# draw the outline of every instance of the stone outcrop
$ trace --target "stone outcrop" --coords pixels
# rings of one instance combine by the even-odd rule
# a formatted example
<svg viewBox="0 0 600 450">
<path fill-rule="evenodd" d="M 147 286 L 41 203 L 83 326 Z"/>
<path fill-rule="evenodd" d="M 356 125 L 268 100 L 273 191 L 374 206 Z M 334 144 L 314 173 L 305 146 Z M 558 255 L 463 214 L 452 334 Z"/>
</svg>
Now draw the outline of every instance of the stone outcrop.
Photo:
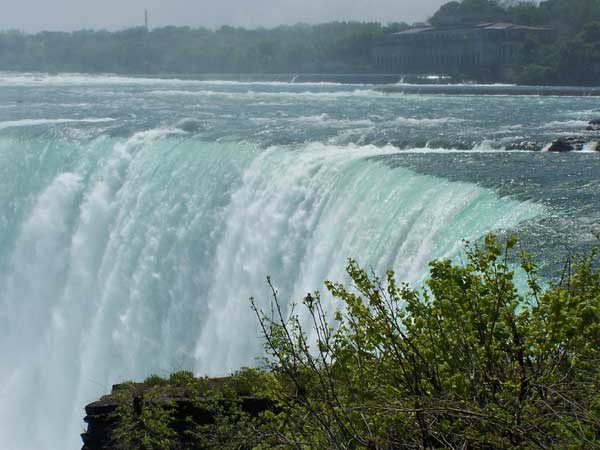
<svg viewBox="0 0 600 450">
<path fill-rule="evenodd" d="M 87 424 L 87 431 L 81 435 L 83 443 L 82 450 L 115 450 L 113 434 L 119 424 L 119 420 L 117 412 L 118 408 L 123 405 L 123 401 L 118 394 L 120 390 L 129 389 L 140 392 L 133 397 L 132 407 L 134 412 L 140 414 L 144 407 L 149 402 L 167 405 L 174 410 L 174 418 L 172 428 L 182 440 L 184 445 L 186 431 L 190 431 L 190 424 L 196 425 L 211 425 L 215 420 L 208 405 L 209 399 L 192 399 L 186 396 L 184 388 L 170 388 L 168 395 L 148 400 L 144 399 L 144 388 L 142 384 L 133 385 L 114 385 L 111 394 L 106 396 L 95 402 L 89 404 L 85 407 L 86 415 L 84 420 Z M 241 410 L 254 417 L 271 408 L 271 403 L 267 400 L 253 396 L 241 395 L 234 399 Z M 213 386 L 221 384 L 226 379 L 215 379 L 209 381 Z"/>
<path fill-rule="evenodd" d="M 550 152 L 563 152 L 580 151 L 584 150 L 589 151 L 600 151 L 600 146 L 598 142 L 598 137 L 597 133 L 589 133 L 585 135 L 577 135 L 561 137 L 553 141 L 546 149 Z M 600 118 L 589 121 L 589 125 L 587 126 L 586 131 L 591 132 L 600 132 Z"/>
<path fill-rule="evenodd" d="M 548 148 L 548 152 L 569 152 L 582 149 L 585 142 L 583 139 L 575 137 L 566 137 L 560 138 L 552 142 Z"/>
<path fill-rule="evenodd" d="M 112 398 L 108 397 L 87 405 L 85 409 L 86 415 L 84 420 L 87 424 L 87 431 L 81 435 L 83 442 L 83 450 L 111 450 L 112 432 L 118 424 L 113 416 L 120 403 Z"/>
<path fill-rule="evenodd" d="M 600 151 L 600 147 L 598 142 L 590 141 L 586 138 L 575 136 L 571 136 L 567 137 L 562 137 L 553 141 L 547 149 L 547 151 L 552 152 L 563 152 L 580 151 L 584 150 L 589 151 Z"/>
<path fill-rule="evenodd" d="M 200 132 L 205 130 L 207 127 L 206 123 L 202 121 L 190 118 L 180 120 L 175 127 L 183 131 L 191 134 Z"/>
<path fill-rule="evenodd" d="M 587 128 L 586 127 L 587 131 L 600 131 L 600 118 L 596 119 L 594 119 L 589 121 L 589 124 Z"/>
</svg>

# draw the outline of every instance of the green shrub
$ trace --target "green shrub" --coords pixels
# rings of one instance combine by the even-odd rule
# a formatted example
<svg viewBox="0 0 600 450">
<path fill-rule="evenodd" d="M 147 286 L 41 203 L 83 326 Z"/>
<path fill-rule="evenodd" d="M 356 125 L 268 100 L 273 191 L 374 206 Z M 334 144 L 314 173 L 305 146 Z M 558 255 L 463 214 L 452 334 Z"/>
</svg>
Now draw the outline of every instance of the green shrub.
<svg viewBox="0 0 600 450">
<path fill-rule="evenodd" d="M 147 387 L 161 386 L 165 386 L 168 385 L 168 381 L 158 375 L 151 375 L 144 380 L 143 384 Z"/>
<path fill-rule="evenodd" d="M 294 394 L 283 399 L 281 439 L 294 443 L 287 448 L 368 449 L 431 448 L 477 448 L 494 449 L 517 448 L 600 448 L 600 285 L 598 272 L 594 267 L 596 252 L 576 263 L 572 275 L 542 293 L 532 258 L 521 252 L 521 266 L 528 278 L 528 292 L 518 292 L 508 261 L 516 246 L 516 238 L 500 244 L 494 236 L 487 236 L 484 246 L 466 246 L 466 265 L 456 265 L 447 260 L 431 262 L 431 276 L 421 291 L 396 282 L 393 271 L 388 272 L 385 282 L 363 270 L 351 259 L 347 268 L 353 288 L 327 281 L 327 290 L 345 305 L 344 311 L 336 314 L 336 326 L 326 314 L 319 293 L 305 297 L 303 304 L 312 320 L 312 326 L 305 330 L 296 312 L 285 317 L 275 291 L 275 319 L 255 308 L 263 328 L 268 352 L 271 356 L 270 371 L 294 385 Z M 316 335 L 315 344 L 307 338 Z"/>
<path fill-rule="evenodd" d="M 174 422 L 175 408 L 171 402 L 158 401 L 162 393 L 160 388 L 164 383 L 157 383 L 158 377 L 152 377 L 149 384 L 156 383 L 153 387 L 130 384 L 120 391 L 118 395 L 122 403 L 117 409 L 115 415 L 117 426 L 113 433 L 114 446 L 115 450 L 174 450 L 177 434 L 174 429 Z"/>
<path fill-rule="evenodd" d="M 181 371 L 173 373 L 169 376 L 169 383 L 174 386 L 186 387 L 197 382 L 197 380 L 194 375 L 192 371 Z"/>
<path fill-rule="evenodd" d="M 596 249 L 585 257 L 571 258 L 557 282 L 542 290 L 532 257 L 518 249 L 515 237 L 502 242 L 490 234 L 481 245 L 466 245 L 464 265 L 445 260 L 431 262 L 429 278 L 420 290 L 397 282 L 391 270 L 383 280 L 349 260 L 347 270 L 352 284 L 325 282 L 328 292 L 344 306 L 331 318 L 318 291 L 286 313 L 273 287 L 273 307 L 267 315 L 251 302 L 262 328 L 269 357 L 261 369 L 242 369 L 226 380 L 197 379 L 189 371 L 172 374 L 168 381 L 153 376 L 141 384 L 127 384 L 115 394 L 121 399 L 114 436 L 116 450 L 189 450 L 292 449 L 296 450 L 489 449 L 600 449 L 600 279 Z M 166 397 L 183 394 L 210 418 L 199 423 L 184 416 Z M 521 291 L 515 286 L 514 273 L 509 263 L 517 252 L 528 286 Z M 243 402 L 247 399 L 267 400 L 268 407 L 249 412 Z M 299 316 L 302 307 L 310 325 Z"/>
</svg>

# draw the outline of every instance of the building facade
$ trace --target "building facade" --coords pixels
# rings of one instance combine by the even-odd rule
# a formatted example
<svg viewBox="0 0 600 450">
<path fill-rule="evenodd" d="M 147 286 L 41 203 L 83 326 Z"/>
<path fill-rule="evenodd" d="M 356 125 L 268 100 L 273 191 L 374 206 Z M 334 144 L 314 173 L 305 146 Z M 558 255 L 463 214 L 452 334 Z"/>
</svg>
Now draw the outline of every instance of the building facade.
<svg viewBox="0 0 600 450">
<path fill-rule="evenodd" d="M 521 26 L 508 23 L 484 23 L 472 26 L 434 28 L 432 27 L 419 27 L 381 37 L 375 41 L 373 52 L 374 64 L 381 72 L 403 74 L 429 74 L 471 76 L 478 78 L 503 79 L 508 78 L 511 66 L 524 42 L 530 37 L 538 40 L 551 41 L 554 37 L 554 32 L 550 29 Z"/>
</svg>

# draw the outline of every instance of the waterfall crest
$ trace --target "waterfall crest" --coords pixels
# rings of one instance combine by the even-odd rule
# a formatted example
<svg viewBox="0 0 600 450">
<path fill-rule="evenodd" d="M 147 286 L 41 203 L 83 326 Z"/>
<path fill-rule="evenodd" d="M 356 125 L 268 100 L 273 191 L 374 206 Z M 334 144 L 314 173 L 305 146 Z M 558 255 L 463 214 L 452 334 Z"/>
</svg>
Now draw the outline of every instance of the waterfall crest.
<svg viewBox="0 0 600 450">
<path fill-rule="evenodd" d="M 309 291 L 321 288 L 324 279 L 344 281 L 345 258 L 356 257 L 359 263 L 379 271 L 394 267 L 401 279 L 416 283 L 426 275 L 426 263 L 433 258 L 454 256 L 465 238 L 476 239 L 492 229 L 512 227 L 545 211 L 538 205 L 499 197 L 491 191 L 468 183 L 452 182 L 387 165 L 384 158 L 399 151 L 393 147 L 341 146 L 314 143 L 291 147 L 260 148 L 252 144 L 202 141 L 178 130 L 160 128 L 137 133 L 130 137 L 42 135 L 0 142 L 0 161 L 23 170 L 2 171 L 0 202 L 0 358 L 0 441 L 7 450 L 77 449 L 84 404 L 107 392 L 113 382 L 185 369 L 216 376 L 254 362 L 261 353 L 258 329 L 246 300 L 251 296 L 268 303 L 265 277 L 270 274 L 285 298 L 298 300 Z"/>
</svg>

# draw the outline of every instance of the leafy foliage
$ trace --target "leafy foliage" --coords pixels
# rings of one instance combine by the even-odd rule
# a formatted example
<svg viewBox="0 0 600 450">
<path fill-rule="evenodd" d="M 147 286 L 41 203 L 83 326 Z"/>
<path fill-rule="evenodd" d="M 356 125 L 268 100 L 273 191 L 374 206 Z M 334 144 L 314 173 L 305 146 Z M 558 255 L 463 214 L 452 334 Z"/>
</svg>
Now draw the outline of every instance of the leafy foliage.
<svg viewBox="0 0 600 450">
<path fill-rule="evenodd" d="M 430 19 L 430 23 L 435 26 L 445 26 L 470 25 L 485 22 L 506 20 L 508 14 L 506 10 L 502 8 L 496 0 L 463 0 L 462 2 L 452 1 L 443 5 Z"/>
<path fill-rule="evenodd" d="M 131 396 L 130 401 L 124 401 L 121 406 L 117 409 L 116 414 L 119 420 L 119 425 L 114 433 L 115 448 L 119 450 L 141 449 L 146 450 L 172 450 L 176 433 L 173 427 L 174 417 L 174 405 L 169 402 L 161 402 L 159 406 L 156 401 L 161 392 L 160 388 L 163 383 L 155 383 L 159 379 L 154 378 L 148 382 L 151 387 L 140 391 L 132 382 L 126 385 L 120 396 Z"/>
<path fill-rule="evenodd" d="M 176 372 L 167 379 L 152 375 L 142 383 L 127 382 L 112 393 L 112 400 L 116 400 L 119 405 L 111 418 L 115 424 L 111 438 L 115 450 L 189 450 L 194 449 L 215 450 L 272 449 L 267 432 L 274 426 L 273 415 L 264 405 L 274 405 L 277 398 L 281 398 L 279 388 L 282 384 L 276 381 L 273 375 L 260 370 L 245 368 L 227 378 L 221 379 L 196 378 L 191 372 Z M 247 410 L 256 402 L 260 403 L 252 410 Z M 268 446 L 260 447 L 268 441 Z"/>
<path fill-rule="evenodd" d="M 598 270 L 593 269 L 594 254 L 578 263 L 574 274 L 543 293 L 538 283 L 535 265 L 527 254 L 521 254 L 522 267 L 529 281 L 528 293 L 518 292 L 507 261 L 517 242 L 514 238 L 501 245 L 494 236 L 488 236 L 483 247 L 470 245 L 466 250 L 467 264 L 457 266 L 446 260 L 431 263 L 431 277 L 422 291 L 396 282 L 393 272 L 388 272 L 385 282 L 361 269 L 353 260 L 346 267 L 355 288 L 349 289 L 338 283 L 326 283 L 329 292 L 344 303 L 345 310 L 336 314 L 337 326 L 331 326 L 318 293 L 306 297 L 303 303 L 313 323 L 308 329 L 302 328 L 299 314 L 282 315 L 275 291 L 275 314 L 268 316 L 257 310 L 271 357 L 270 371 L 294 385 L 294 393 L 281 404 L 288 424 L 282 433 L 299 448 L 356 449 L 437 448 L 600 448 L 600 332 L 600 286 Z M 315 336 L 313 346 L 307 335 Z"/>
<path fill-rule="evenodd" d="M 599 20 L 587 23 L 582 29 L 572 35 L 561 40 L 555 45 L 543 45 L 530 41 L 524 47 L 520 58 L 521 62 L 517 77 L 518 81 L 530 84 L 561 84 L 596 85 L 600 75 L 600 10 L 597 16 Z"/>
<path fill-rule="evenodd" d="M 431 17 L 431 23 L 440 26 L 458 26 L 478 23 L 507 21 L 517 24 L 551 28 L 557 32 L 557 41 L 549 43 L 530 40 L 525 43 L 515 67 L 515 81 L 526 84 L 555 84 L 596 85 L 600 76 L 600 37 L 597 32 L 600 22 L 600 0 L 547 0 L 538 3 L 534 2 L 514 0 L 501 2 L 496 0 L 463 0 L 462 2 L 452 1 L 444 5 Z"/>
<path fill-rule="evenodd" d="M 383 280 L 359 267 L 352 259 L 346 269 L 352 284 L 325 282 L 329 294 L 344 306 L 331 317 L 326 311 L 327 303 L 318 292 L 306 296 L 301 305 L 285 308 L 272 285 L 272 308 L 265 312 L 251 301 L 263 331 L 268 356 L 262 369 L 245 369 L 224 380 L 197 379 L 189 372 L 174 373 L 167 381 L 156 376 L 118 391 L 122 404 L 117 413 L 116 448 L 154 450 L 210 449 L 381 450 L 404 449 L 600 449 L 600 278 L 596 249 L 587 256 L 569 259 L 563 272 L 551 286 L 542 289 L 532 257 L 519 249 L 513 236 L 502 242 L 490 234 L 481 245 L 465 245 L 465 263 L 458 265 L 444 259 L 430 263 L 430 277 L 420 290 L 398 282 L 391 270 Z M 517 252 L 527 288 L 517 289 L 511 264 Z M 188 413 L 184 402 L 194 404 L 196 413 Z M 255 401 L 267 401 L 258 408 L 248 408 Z"/>
</svg>

